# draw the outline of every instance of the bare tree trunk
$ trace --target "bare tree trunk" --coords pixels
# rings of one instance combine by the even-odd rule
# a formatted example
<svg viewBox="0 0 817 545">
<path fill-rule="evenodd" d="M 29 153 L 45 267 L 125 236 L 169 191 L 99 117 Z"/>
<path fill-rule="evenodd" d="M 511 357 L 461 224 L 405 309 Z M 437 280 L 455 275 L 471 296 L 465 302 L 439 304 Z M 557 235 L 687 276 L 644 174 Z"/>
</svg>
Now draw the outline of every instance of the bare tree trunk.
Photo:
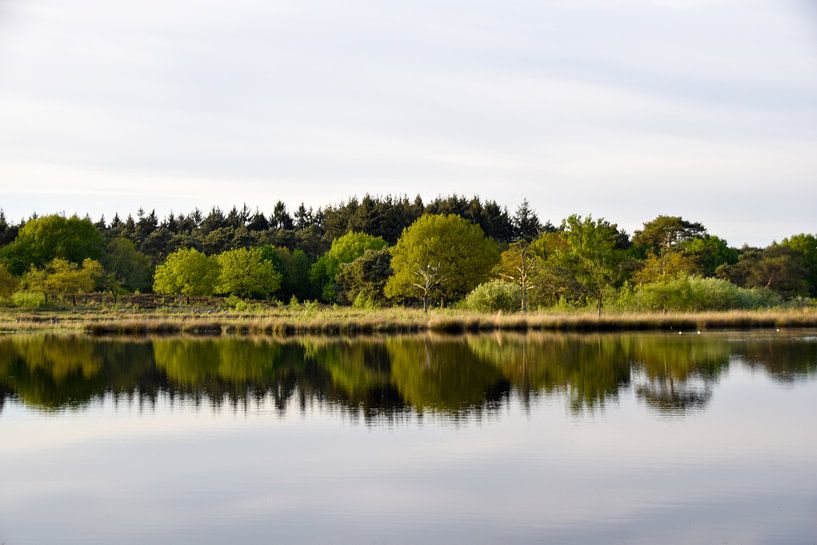
<svg viewBox="0 0 817 545">
<path fill-rule="evenodd" d="M 428 297 L 429 296 L 425 295 L 423 297 L 423 309 L 424 313 L 428 314 Z"/>
</svg>

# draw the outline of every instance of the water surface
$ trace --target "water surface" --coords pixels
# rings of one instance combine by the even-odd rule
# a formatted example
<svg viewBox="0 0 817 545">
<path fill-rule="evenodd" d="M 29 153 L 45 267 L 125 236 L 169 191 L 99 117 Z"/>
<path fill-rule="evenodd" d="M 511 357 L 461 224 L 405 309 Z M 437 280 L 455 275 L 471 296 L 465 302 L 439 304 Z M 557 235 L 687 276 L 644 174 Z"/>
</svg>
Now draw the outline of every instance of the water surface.
<svg viewBox="0 0 817 545">
<path fill-rule="evenodd" d="M 490 335 L 455 338 L 426 336 L 360 340 L 306 339 L 278 342 L 260 338 L 115 340 L 37 335 L 0 337 L 0 542 L 8 545 L 50 543 L 352 543 L 356 544 L 671 543 L 817 544 L 817 334 L 808 332 L 604 335 Z"/>
</svg>

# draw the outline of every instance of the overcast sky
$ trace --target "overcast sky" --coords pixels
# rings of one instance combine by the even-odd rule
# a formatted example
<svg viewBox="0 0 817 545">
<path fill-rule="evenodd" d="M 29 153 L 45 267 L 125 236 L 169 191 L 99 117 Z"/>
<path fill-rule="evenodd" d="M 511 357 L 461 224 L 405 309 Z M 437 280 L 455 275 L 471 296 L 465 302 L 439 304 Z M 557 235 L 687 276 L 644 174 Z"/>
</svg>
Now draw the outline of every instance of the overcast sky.
<svg viewBox="0 0 817 545">
<path fill-rule="evenodd" d="M 318 206 L 363 194 L 477 194 L 514 207 L 526 196 L 542 217 L 556 223 L 573 211 L 606 217 L 631 231 L 658 214 L 676 214 L 701 222 L 733 244 L 765 244 L 795 232 L 817 232 L 817 9 L 813 0 L 505 0 L 501 1 L 273 0 L 0 0 L 0 207 L 15 221 L 36 211 L 107 215 L 154 208 L 161 213 L 246 203 L 269 212 L 276 200 Z"/>
</svg>

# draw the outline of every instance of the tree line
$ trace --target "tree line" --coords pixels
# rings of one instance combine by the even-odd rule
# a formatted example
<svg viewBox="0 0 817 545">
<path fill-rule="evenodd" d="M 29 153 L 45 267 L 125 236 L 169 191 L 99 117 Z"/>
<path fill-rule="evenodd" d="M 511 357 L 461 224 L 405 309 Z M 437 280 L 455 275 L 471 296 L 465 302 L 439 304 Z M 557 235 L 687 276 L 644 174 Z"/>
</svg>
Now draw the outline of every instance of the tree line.
<svg viewBox="0 0 817 545">
<path fill-rule="evenodd" d="M 602 217 L 571 215 L 558 225 L 541 221 L 525 200 L 512 212 L 495 202 L 455 195 L 425 203 L 419 198 L 367 196 L 317 210 L 301 205 L 292 215 L 281 201 L 267 214 L 247 207 L 170 215 L 160 220 L 154 212 L 109 220 L 49 215 L 9 224 L 0 211 L 0 295 L 20 305 L 56 297 L 75 299 L 80 294 L 99 290 L 113 294 L 157 292 L 182 297 L 222 295 L 248 300 L 306 301 L 374 307 L 383 305 L 460 306 L 482 311 L 517 310 L 546 307 L 593 307 L 600 313 L 604 307 L 656 310 L 694 310 L 761 307 L 817 297 L 817 236 L 799 233 L 763 248 L 733 248 L 699 223 L 676 216 L 658 216 L 630 235 Z"/>
</svg>

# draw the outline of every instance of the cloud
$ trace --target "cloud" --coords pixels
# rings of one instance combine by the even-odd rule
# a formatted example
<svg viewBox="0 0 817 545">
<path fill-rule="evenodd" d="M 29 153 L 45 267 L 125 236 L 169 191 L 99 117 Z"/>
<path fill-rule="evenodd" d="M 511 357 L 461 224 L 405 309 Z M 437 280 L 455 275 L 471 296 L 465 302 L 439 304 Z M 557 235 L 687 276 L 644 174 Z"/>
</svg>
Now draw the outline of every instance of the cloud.
<svg viewBox="0 0 817 545">
<path fill-rule="evenodd" d="M 591 211 L 632 227 L 671 207 L 688 216 L 700 213 L 732 241 L 763 243 L 809 225 L 817 164 L 817 52 L 800 2 L 667 1 L 581 2 L 418 2 L 390 5 L 372 1 L 332 2 L 146 2 L 83 0 L 74 3 L 5 1 L 0 46 L 0 187 L 7 215 L 18 218 L 48 206 L 95 214 L 130 213 L 140 206 L 162 210 L 245 202 L 267 208 L 278 199 L 319 205 L 361 193 L 478 193 L 513 206 L 524 196 L 554 221 L 573 211 Z"/>
</svg>

